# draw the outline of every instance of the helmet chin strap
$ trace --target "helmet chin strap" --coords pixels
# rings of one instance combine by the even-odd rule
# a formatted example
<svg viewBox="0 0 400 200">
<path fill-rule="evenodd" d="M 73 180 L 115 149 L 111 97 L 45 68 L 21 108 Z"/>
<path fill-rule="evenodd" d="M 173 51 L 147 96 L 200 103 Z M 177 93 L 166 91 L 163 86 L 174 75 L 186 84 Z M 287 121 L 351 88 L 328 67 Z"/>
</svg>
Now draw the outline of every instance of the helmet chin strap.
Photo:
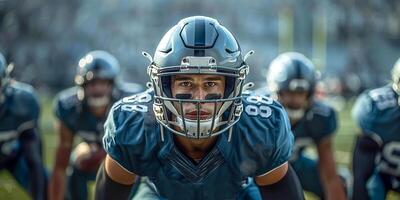
<svg viewBox="0 0 400 200">
<path fill-rule="evenodd" d="M 88 105 L 92 107 L 98 107 L 107 106 L 110 102 L 111 100 L 109 96 L 105 95 L 106 96 L 98 97 L 88 97 L 87 100 Z"/>
<path fill-rule="evenodd" d="M 299 109 L 295 109 L 285 108 L 290 119 L 291 120 L 295 121 L 293 122 L 300 120 L 305 114 L 305 109 L 301 108 Z"/>
</svg>

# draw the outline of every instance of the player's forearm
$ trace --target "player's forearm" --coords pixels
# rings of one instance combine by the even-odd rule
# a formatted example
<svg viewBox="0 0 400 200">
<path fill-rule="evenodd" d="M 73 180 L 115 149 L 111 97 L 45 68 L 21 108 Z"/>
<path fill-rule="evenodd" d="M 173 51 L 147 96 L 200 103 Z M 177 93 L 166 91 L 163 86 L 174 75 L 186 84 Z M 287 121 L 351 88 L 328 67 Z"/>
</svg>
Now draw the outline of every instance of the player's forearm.
<svg viewBox="0 0 400 200">
<path fill-rule="evenodd" d="M 337 179 L 330 180 L 330 181 L 325 183 L 324 185 L 325 195 L 325 199 L 330 200 L 345 200 L 346 198 L 345 187 L 339 177 L 337 177 Z"/>
<path fill-rule="evenodd" d="M 124 199 L 128 199 L 131 190 L 133 185 L 126 185 L 118 183 L 112 180 L 108 175 L 105 169 L 104 164 L 102 164 L 99 169 L 98 172 L 96 179 L 95 195 L 95 199 L 98 200 L 119 199 L 123 200 Z"/>
<path fill-rule="evenodd" d="M 259 186 L 261 194 L 264 200 L 267 199 L 281 199 L 286 200 L 284 199 L 299 200 L 304 200 L 304 196 L 302 187 L 301 186 L 300 182 L 296 174 L 290 165 L 289 164 L 289 168 L 284 177 L 279 181 L 271 185 L 261 186 Z"/>
<path fill-rule="evenodd" d="M 65 189 L 65 170 L 55 169 L 54 170 L 50 180 L 48 188 L 48 199 L 53 200 L 62 200 L 64 199 Z"/>
<path fill-rule="evenodd" d="M 70 153 L 71 153 L 71 148 L 69 147 L 59 146 L 56 151 L 55 165 L 52 174 L 49 184 L 48 197 L 53 200 L 62 200 L 64 199 L 65 189 L 65 172 L 68 165 Z"/>
<path fill-rule="evenodd" d="M 319 170 L 321 175 L 322 183 L 324 188 L 325 194 L 325 198 L 328 200 L 342 200 L 346 199 L 345 187 L 339 176 L 337 175 L 334 164 L 331 164 L 334 166 L 326 166 L 320 165 Z"/>
</svg>

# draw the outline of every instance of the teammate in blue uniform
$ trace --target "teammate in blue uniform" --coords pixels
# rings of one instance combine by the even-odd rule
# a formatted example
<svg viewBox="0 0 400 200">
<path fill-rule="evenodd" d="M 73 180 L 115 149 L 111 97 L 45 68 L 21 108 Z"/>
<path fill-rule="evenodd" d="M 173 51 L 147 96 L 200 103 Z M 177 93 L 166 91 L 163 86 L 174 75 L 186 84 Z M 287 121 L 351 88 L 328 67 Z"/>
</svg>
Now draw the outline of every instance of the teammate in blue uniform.
<svg viewBox="0 0 400 200">
<path fill-rule="evenodd" d="M 87 183 L 94 180 L 99 166 L 106 154 L 101 144 L 101 139 L 103 135 L 103 125 L 109 110 L 113 103 L 123 97 L 140 91 L 141 88 L 136 85 L 126 86 L 126 84 L 122 86 L 116 80 L 119 70 L 119 65 L 115 57 L 104 51 L 91 51 L 79 61 L 78 71 L 75 80 L 76 86 L 62 91 L 57 97 L 55 101 L 55 114 L 58 119 L 56 129 L 59 135 L 59 141 L 56 153 L 55 164 L 50 184 L 49 196 L 52 199 L 64 199 L 64 194 L 69 199 L 77 200 L 87 198 Z M 81 137 L 84 141 L 79 144 L 71 155 L 75 136 Z M 68 164 L 70 168 L 68 175 L 68 180 L 65 182 L 65 175 Z M 67 181 L 67 192 L 63 191 Z"/>
<path fill-rule="evenodd" d="M 249 68 L 245 61 L 249 54 L 243 57 L 240 47 L 231 33 L 214 19 L 200 16 L 184 18 L 168 31 L 159 44 L 153 60 L 149 54 L 143 53 L 151 62 L 148 71 L 154 89 L 124 99 L 114 105 L 105 124 L 104 146 L 108 154 L 103 165 L 99 170 L 96 185 L 96 199 L 126 199 L 138 175 L 147 177 L 139 187 L 134 199 L 262 199 L 303 199 L 302 189 L 296 175 L 287 163 L 292 151 L 293 138 L 287 116 L 280 104 L 267 97 L 259 96 L 242 96 L 241 92 Z"/>
<path fill-rule="evenodd" d="M 392 72 L 392 84 L 380 88 L 367 91 L 359 97 L 353 109 L 353 117 L 361 129 L 361 135 L 358 136 L 353 157 L 353 172 L 354 176 L 353 193 L 353 199 L 363 199 L 384 200 L 389 190 L 400 192 L 400 109 L 399 105 L 400 79 L 400 58 L 394 66 Z"/>
<path fill-rule="evenodd" d="M 336 171 L 332 142 L 337 126 L 337 118 L 334 109 L 327 105 L 313 99 L 313 95 L 315 87 L 316 81 L 315 69 L 311 61 L 302 54 L 295 52 L 287 52 L 280 55 L 271 62 L 267 76 L 267 82 L 269 91 L 274 99 L 278 99 L 280 103 L 284 106 L 288 114 L 295 139 L 295 149 L 294 154 L 291 159 L 291 163 L 298 175 L 301 183 L 304 189 L 313 193 L 322 199 L 345 199 L 345 195 L 344 186 Z M 312 145 L 316 146 L 318 154 L 318 160 L 310 158 L 303 153 L 304 149 Z"/>
<path fill-rule="evenodd" d="M 9 74 L 12 69 L 12 65 L 6 66 L 6 62 L 2 54 L 0 54 L 0 169 L 7 169 L 16 180 L 30 195 L 34 199 L 45 199 L 46 195 L 45 189 L 46 179 L 45 172 L 42 160 L 40 145 L 40 137 L 38 131 L 38 122 L 40 110 L 39 104 L 32 87 L 26 84 L 15 81 L 9 78 Z"/>
</svg>

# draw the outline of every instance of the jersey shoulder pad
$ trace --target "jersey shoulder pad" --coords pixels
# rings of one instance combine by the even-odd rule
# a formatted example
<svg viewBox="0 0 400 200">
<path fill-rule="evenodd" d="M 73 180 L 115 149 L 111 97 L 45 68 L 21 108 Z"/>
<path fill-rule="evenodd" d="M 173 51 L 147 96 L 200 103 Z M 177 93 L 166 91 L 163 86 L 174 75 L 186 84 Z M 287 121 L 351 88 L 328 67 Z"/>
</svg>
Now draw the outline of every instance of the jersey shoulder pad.
<svg viewBox="0 0 400 200">
<path fill-rule="evenodd" d="M 7 89 L 8 91 L 9 89 L 7 97 L 10 98 L 10 105 L 11 110 L 14 115 L 18 116 L 18 118 L 26 122 L 27 121 L 37 121 L 39 116 L 40 110 L 39 100 L 38 99 L 32 86 L 31 86 L 27 84 L 15 81 L 13 81 Z"/>
<path fill-rule="evenodd" d="M 380 131 L 374 130 L 381 124 L 385 123 L 385 121 L 390 121 L 394 117 L 396 117 L 392 114 L 397 112 L 399 108 L 398 103 L 397 96 L 390 86 L 387 86 L 367 91 L 360 95 L 357 100 L 352 110 L 352 115 L 354 119 L 363 131 L 365 133 L 375 133 Z"/>
<path fill-rule="evenodd" d="M 318 101 L 314 101 L 311 106 L 311 107 L 308 113 L 307 111 L 306 118 L 306 123 L 310 123 L 310 133 L 317 144 L 321 139 L 322 139 L 332 134 L 334 134 L 337 128 L 337 115 L 335 110 L 330 106 Z"/>
<path fill-rule="evenodd" d="M 80 92 L 83 92 L 77 87 L 73 87 L 64 90 L 57 94 L 54 100 L 53 105 L 54 112 L 57 118 L 58 118 L 65 123 L 72 119 L 70 118 L 75 118 L 78 114 L 82 105 L 83 93 L 81 95 Z"/>
<path fill-rule="evenodd" d="M 256 158 L 257 165 L 258 167 L 253 175 L 261 175 L 279 166 L 285 162 L 290 158 L 294 141 L 293 135 L 291 131 L 290 123 L 287 115 L 282 105 L 278 102 L 269 97 L 258 95 L 254 96 L 243 96 L 243 108 L 244 110 L 238 125 L 239 131 L 234 137 L 238 137 L 238 140 L 243 148 L 247 148 L 248 155 L 243 157 L 249 157 Z"/>
<path fill-rule="evenodd" d="M 123 83 L 119 83 L 116 88 L 113 92 L 113 95 L 115 99 L 118 99 L 135 94 L 137 94 L 144 91 L 144 87 L 141 85 L 136 83 L 132 83 L 124 82 Z"/>
<path fill-rule="evenodd" d="M 72 87 L 64 90 L 57 94 L 55 100 L 56 105 L 60 107 L 58 108 L 65 110 L 69 110 L 81 105 L 83 97 L 83 92 L 81 95 L 80 93 L 84 91 L 82 91 L 77 87 Z"/>
<path fill-rule="evenodd" d="M 313 115 L 314 115 L 322 117 L 326 117 L 328 118 L 335 114 L 335 112 L 334 108 L 326 104 L 319 101 L 314 101 L 311 105 L 310 111 L 311 111 Z"/>
<path fill-rule="evenodd" d="M 139 175 L 143 174 L 146 170 L 144 166 L 151 161 L 158 138 L 157 124 L 153 114 L 152 108 L 153 94 L 146 92 L 126 97 L 115 103 L 110 111 L 104 126 L 105 133 L 103 139 L 103 144 L 106 152 L 122 166 L 129 171 Z"/>
</svg>

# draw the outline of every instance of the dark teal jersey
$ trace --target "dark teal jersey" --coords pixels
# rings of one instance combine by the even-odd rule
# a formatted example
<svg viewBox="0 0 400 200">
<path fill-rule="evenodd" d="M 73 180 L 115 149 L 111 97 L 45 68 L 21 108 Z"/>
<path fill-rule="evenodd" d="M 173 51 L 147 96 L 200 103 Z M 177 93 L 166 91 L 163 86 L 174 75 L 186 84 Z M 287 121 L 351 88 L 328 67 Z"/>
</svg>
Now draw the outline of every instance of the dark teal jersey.
<svg viewBox="0 0 400 200">
<path fill-rule="evenodd" d="M 106 116 L 99 118 L 93 115 L 90 111 L 90 109 L 85 100 L 85 99 L 80 98 L 82 90 L 78 87 L 74 87 L 66 89 L 60 92 L 55 99 L 54 104 L 54 111 L 57 118 L 67 127 L 71 130 L 73 134 L 79 135 L 84 141 L 88 142 L 101 143 L 101 139 L 104 133 L 103 129 L 103 125 L 105 121 Z M 118 101 L 119 99 L 133 94 L 142 91 L 142 88 L 137 85 L 126 86 L 125 84 L 114 89 L 112 97 L 112 103 Z"/>
<path fill-rule="evenodd" d="M 400 176 L 400 109 L 398 99 L 399 97 L 393 89 L 389 85 L 384 87 L 368 91 L 362 94 L 358 99 L 353 109 L 353 118 L 361 129 L 363 134 L 366 134 L 376 141 L 381 147 L 381 151 L 376 160 L 377 170 L 381 172 L 396 176 Z"/>
<path fill-rule="evenodd" d="M 182 153 L 174 144 L 174 134 L 167 131 L 164 134 L 164 141 L 161 141 L 160 130 L 161 126 L 157 122 L 152 111 L 153 97 L 152 90 L 140 94 L 125 98 L 114 105 L 105 124 L 105 134 L 103 140 L 104 147 L 109 155 L 128 171 L 141 176 L 147 176 L 153 183 L 160 196 L 170 199 L 233 199 L 242 188 L 248 177 L 254 177 L 262 175 L 286 163 L 291 155 L 293 143 L 293 135 L 290 130 L 290 124 L 288 118 L 281 105 L 269 98 L 261 96 L 242 96 L 244 110 L 238 123 L 233 126 L 233 134 L 230 142 L 228 142 L 228 131 L 219 135 L 216 144 L 200 162 L 195 164 Z"/>
<path fill-rule="evenodd" d="M 323 138 L 329 137 L 336 132 L 337 126 L 337 118 L 336 111 L 331 107 L 318 101 L 313 101 L 309 109 L 305 113 L 302 119 L 292 126 L 292 130 L 295 137 L 295 152 L 294 156 L 291 160 L 295 160 L 299 154 L 301 154 L 304 149 L 312 145 L 318 145 Z"/>
<path fill-rule="evenodd" d="M 20 149 L 21 144 L 19 138 L 24 132 L 30 129 L 37 129 L 38 121 L 40 111 L 40 107 L 36 96 L 32 87 L 26 84 L 14 81 L 12 81 L 4 91 L 4 98 L 3 103 L 0 104 L 0 163 L 3 163 L 10 159 L 14 158 L 20 152 L 21 148 Z M 37 133 L 33 131 L 29 133 L 31 134 Z"/>
</svg>

